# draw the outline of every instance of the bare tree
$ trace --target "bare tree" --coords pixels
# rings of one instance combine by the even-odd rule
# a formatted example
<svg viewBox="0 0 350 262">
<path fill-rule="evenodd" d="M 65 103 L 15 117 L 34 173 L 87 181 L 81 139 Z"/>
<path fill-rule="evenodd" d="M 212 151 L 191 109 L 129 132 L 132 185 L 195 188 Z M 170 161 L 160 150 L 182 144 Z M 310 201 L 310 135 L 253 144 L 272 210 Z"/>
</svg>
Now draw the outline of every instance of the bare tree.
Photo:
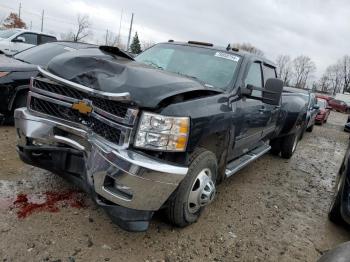
<svg viewBox="0 0 350 262">
<path fill-rule="evenodd" d="M 332 65 L 328 66 L 325 72 L 322 77 L 321 76 L 320 83 L 321 91 L 333 94 L 334 95 L 340 92 L 342 88 L 343 84 L 343 80 L 342 68 L 340 63 L 339 63 Z"/>
<path fill-rule="evenodd" d="M 144 51 L 145 50 L 153 46 L 154 44 L 155 46 L 155 42 L 152 40 L 149 40 L 145 41 L 141 41 L 142 50 Z"/>
<path fill-rule="evenodd" d="M 91 26 L 91 24 L 89 20 L 89 16 L 85 15 L 84 16 L 78 15 L 77 21 L 78 23 L 78 27 L 75 34 L 74 33 L 74 37 L 73 41 L 76 42 L 80 41 L 90 35 L 90 33 L 91 33 L 89 29 Z"/>
<path fill-rule="evenodd" d="M 240 49 L 246 51 L 250 53 L 256 54 L 256 55 L 264 57 L 262 56 L 264 56 L 264 52 L 256 47 L 249 43 L 236 43 L 232 45 L 232 47 Z"/>
<path fill-rule="evenodd" d="M 286 55 L 279 55 L 276 61 L 278 69 L 277 73 L 279 78 L 282 79 L 285 84 L 285 85 L 289 85 L 291 80 L 292 72 L 291 60 L 290 56 Z"/>
<path fill-rule="evenodd" d="M 308 80 L 312 74 L 316 71 L 316 66 L 314 62 L 309 57 L 301 55 L 295 58 L 292 63 L 293 63 L 293 70 L 295 78 L 295 86 L 299 88 L 305 88 Z"/>
<path fill-rule="evenodd" d="M 341 71 L 343 79 L 343 86 L 342 91 L 343 93 L 348 92 L 350 91 L 350 56 L 346 55 L 338 62 L 339 64 L 340 69 L 341 67 Z"/>
<path fill-rule="evenodd" d="M 318 90 L 324 93 L 329 93 L 330 91 L 329 82 L 329 78 L 326 73 L 320 78 L 320 80 L 318 82 L 318 88 L 319 86 Z"/>
<path fill-rule="evenodd" d="M 104 36 L 105 42 L 104 40 L 105 45 L 112 46 L 117 46 L 118 42 L 118 38 L 117 34 L 114 33 L 108 30 L 107 30 L 105 35 Z"/>
<path fill-rule="evenodd" d="M 72 31 L 72 30 L 67 33 L 65 33 L 61 34 L 61 39 L 64 40 L 72 41 L 77 42 L 81 41 L 92 34 L 90 30 L 89 29 L 91 26 L 91 24 L 89 20 L 89 16 L 85 15 L 81 16 L 82 15 L 78 15 L 77 20 L 77 26 L 76 30 Z"/>
</svg>

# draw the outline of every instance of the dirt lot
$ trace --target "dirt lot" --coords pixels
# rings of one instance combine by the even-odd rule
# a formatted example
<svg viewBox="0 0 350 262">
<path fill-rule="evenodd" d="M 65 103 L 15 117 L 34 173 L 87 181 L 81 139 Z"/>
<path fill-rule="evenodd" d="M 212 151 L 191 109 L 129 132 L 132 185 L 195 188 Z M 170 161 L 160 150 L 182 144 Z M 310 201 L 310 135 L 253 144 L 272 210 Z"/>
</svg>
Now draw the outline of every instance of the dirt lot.
<svg viewBox="0 0 350 262">
<path fill-rule="evenodd" d="M 327 219 L 327 211 L 331 196 L 335 175 L 340 164 L 350 136 L 343 132 L 342 128 L 347 116 L 339 113 L 332 113 L 327 124 L 315 127 L 313 132 L 305 135 L 292 159 L 288 161 L 268 154 L 243 170 L 219 186 L 216 201 L 207 209 L 197 223 L 185 229 L 174 228 L 165 223 L 162 214 L 156 214 L 147 233 L 128 233 L 113 225 L 103 211 L 95 206 L 88 198 L 60 178 L 42 170 L 22 164 L 18 159 L 15 150 L 15 131 L 13 127 L 0 127 L 0 257 L 5 261 L 315 261 L 322 253 L 340 243 L 350 240 L 350 232 L 331 224 Z"/>
</svg>

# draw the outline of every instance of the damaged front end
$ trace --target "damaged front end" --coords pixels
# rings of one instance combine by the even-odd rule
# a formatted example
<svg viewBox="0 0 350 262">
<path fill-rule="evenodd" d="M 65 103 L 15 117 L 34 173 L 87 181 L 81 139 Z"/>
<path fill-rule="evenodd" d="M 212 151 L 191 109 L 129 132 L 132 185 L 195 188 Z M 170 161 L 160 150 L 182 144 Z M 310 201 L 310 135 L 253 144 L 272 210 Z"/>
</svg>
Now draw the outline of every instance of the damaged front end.
<svg viewBox="0 0 350 262">
<path fill-rule="evenodd" d="M 135 104 L 131 103 L 129 93 L 110 93 L 90 88 L 62 78 L 40 68 L 40 76 L 32 79 L 27 107 L 15 110 L 15 121 L 18 138 L 18 151 L 21 159 L 26 163 L 43 168 L 63 176 L 78 185 L 92 195 L 97 204 L 103 207 L 115 222 L 124 229 L 132 231 L 143 231 L 147 229 L 153 213 L 161 208 L 188 172 L 188 168 L 172 164 L 162 160 L 148 156 L 139 151 L 131 149 L 132 137 L 136 130 L 136 123 L 139 116 L 139 110 Z"/>
</svg>

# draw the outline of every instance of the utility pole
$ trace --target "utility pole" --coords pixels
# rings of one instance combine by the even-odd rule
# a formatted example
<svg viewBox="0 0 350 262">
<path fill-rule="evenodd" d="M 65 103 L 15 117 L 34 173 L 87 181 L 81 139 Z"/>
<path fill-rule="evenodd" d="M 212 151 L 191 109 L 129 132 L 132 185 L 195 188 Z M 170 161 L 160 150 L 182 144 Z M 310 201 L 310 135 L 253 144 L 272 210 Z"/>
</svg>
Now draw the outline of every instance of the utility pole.
<svg viewBox="0 0 350 262">
<path fill-rule="evenodd" d="M 109 34 L 108 30 L 108 28 L 106 31 L 105 44 L 107 47 L 108 36 L 108 32 Z"/>
<path fill-rule="evenodd" d="M 132 28 L 133 23 L 134 13 L 132 13 L 131 21 L 129 31 L 128 40 L 126 50 L 127 51 L 129 50 L 130 38 L 131 38 Z"/>
<path fill-rule="evenodd" d="M 30 30 L 32 30 L 32 21 L 30 21 Z"/>
<path fill-rule="evenodd" d="M 20 20 L 21 17 L 21 1 L 19 4 L 19 9 L 18 14 Z"/>
<path fill-rule="evenodd" d="M 41 32 L 43 32 L 44 18 L 44 10 L 42 10 L 41 23 Z"/>
<path fill-rule="evenodd" d="M 118 31 L 117 45 L 119 45 L 120 47 L 121 41 L 120 42 L 121 33 L 122 19 L 123 13 L 123 9 L 122 9 L 120 18 L 119 33 Z"/>
</svg>

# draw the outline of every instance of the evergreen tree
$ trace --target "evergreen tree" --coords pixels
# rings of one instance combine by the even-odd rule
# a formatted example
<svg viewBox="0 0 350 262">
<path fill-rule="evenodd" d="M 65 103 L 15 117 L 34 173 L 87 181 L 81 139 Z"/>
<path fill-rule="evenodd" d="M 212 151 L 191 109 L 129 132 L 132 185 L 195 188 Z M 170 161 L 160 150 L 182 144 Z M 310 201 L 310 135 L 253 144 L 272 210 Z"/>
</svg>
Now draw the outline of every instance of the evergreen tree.
<svg viewBox="0 0 350 262">
<path fill-rule="evenodd" d="M 141 47 L 141 46 L 138 36 L 137 32 L 136 32 L 134 37 L 133 38 L 132 42 L 130 46 L 130 51 L 134 54 L 138 54 L 142 52 Z"/>
</svg>

